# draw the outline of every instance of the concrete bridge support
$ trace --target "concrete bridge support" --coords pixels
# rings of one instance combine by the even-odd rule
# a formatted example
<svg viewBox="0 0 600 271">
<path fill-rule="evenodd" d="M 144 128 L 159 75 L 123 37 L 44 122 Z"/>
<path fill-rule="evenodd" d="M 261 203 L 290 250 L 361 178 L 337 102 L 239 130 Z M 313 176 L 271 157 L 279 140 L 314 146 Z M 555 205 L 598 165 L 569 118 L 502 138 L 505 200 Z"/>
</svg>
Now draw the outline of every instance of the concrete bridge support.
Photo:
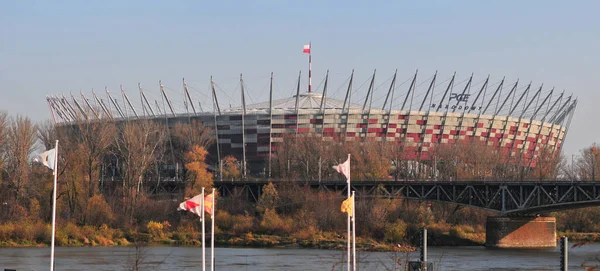
<svg viewBox="0 0 600 271">
<path fill-rule="evenodd" d="M 516 217 L 499 216 L 495 217 L 488 217 L 486 225 L 486 247 L 509 248 L 539 248 L 556 247 L 556 218 L 552 217 L 539 217 L 535 216 L 527 217 Z"/>
</svg>

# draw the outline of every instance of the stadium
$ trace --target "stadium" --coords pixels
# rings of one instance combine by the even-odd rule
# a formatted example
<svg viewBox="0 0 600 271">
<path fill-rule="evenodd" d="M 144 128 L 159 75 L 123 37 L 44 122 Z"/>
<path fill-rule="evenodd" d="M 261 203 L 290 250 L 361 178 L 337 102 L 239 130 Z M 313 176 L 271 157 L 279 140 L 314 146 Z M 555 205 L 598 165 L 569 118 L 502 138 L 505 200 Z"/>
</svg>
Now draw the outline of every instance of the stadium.
<svg viewBox="0 0 600 271">
<path fill-rule="evenodd" d="M 273 100 L 273 74 L 270 80 L 268 101 L 246 104 L 244 79 L 240 77 L 239 91 L 241 105 L 225 108 L 218 101 L 223 98 L 211 77 L 210 94 L 206 93 L 207 99 L 198 99 L 191 94 L 185 81 L 181 93 L 168 92 L 161 83 L 159 98 L 153 99 L 139 86 L 139 98 L 131 99 L 122 88 L 119 99 L 114 98 L 107 89 L 105 99 L 93 92 L 89 100 L 82 92 L 80 97 L 48 96 L 47 101 L 55 123 L 59 125 L 69 125 L 82 116 L 88 121 L 103 119 L 119 122 L 148 119 L 166 123 L 171 127 L 174 123 L 195 121 L 213 129 L 216 136 L 216 147 L 210 149 L 209 155 L 213 161 L 221 161 L 223 157 L 231 155 L 244 163 L 250 174 L 258 175 L 267 171 L 270 177 L 270 158 L 286 135 L 309 135 L 328 140 L 340 138 L 347 141 L 380 141 L 401 146 L 405 158 L 414 161 L 426 161 L 432 159 L 431 151 L 434 146 L 447 145 L 466 140 L 479 142 L 513 156 L 520 156 L 519 163 L 527 167 L 535 167 L 541 149 L 550 149 L 554 155 L 559 153 L 567 134 L 569 125 L 577 104 L 576 98 L 550 88 L 501 79 L 493 80 L 489 77 L 476 79 L 472 75 L 460 80 L 456 74 L 442 79 L 437 72 L 424 80 L 418 80 L 418 73 L 407 75 L 405 82 L 397 82 L 400 76 L 396 73 L 378 87 L 375 86 L 375 73 L 366 80 L 362 86 L 355 86 L 354 70 L 340 86 L 342 94 L 328 96 L 329 72 L 316 92 L 311 91 L 311 82 L 307 90 L 301 90 L 301 75 L 297 80 L 293 96 Z M 175 95 L 184 97 L 182 107 L 168 97 Z M 376 91 L 379 98 L 373 99 Z"/>
</svg>

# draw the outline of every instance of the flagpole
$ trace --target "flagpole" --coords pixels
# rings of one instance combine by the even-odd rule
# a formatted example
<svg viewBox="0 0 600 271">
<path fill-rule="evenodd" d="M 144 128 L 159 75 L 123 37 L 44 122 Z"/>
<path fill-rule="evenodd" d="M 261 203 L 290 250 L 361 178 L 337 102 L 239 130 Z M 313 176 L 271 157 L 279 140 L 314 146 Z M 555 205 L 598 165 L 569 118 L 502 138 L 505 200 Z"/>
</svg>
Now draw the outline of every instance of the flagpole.
<svg viewBox="0 0 600 271">
<path fill-rule="evenodd" d="M 212 223 L 211 230 L 211 271 L 213 271 L 216 269 L 214 268 L 215 262 L 214 243 L 214 238 L 215 218 L 215 188 L 212 188 L 212 193 L 211 222 Z"/>
<path fill-rule="evenodd" d="M 205 188 L 203 187 L 202 186 L 201 201 L 201 209 L 202 233 L 202 270 L 205 271 L 206 267 L 205 260 L 206 260 L 205 253 L 205 226 L 204 201 Z"/>
<path fill-rule="evenodd" d="M 52 217 L 52 225 L 51 244 L 50 271 L 54 271 L 54 265 L 55 243 L 55 232 L 56 226 L 55 228 L 56 220 L 56 205 L 57 183 L 57 175 L 58 153 L 58 140 L 56 140 L 55 145 L 55 153 L 53 169 L 54 180 L 53 181 L 53 194 Z"/>
<path fill-rule="evenodd" d="M 309 79 L 308 92 L 311 93 L 312 91 L 312 45 L 310 41 L 309 44 Z"/>
<path fill-rule="evenodd" d="M 355 191 L 352 191 L 352 239 L 352 247 L 353 253 L 352 251 L 353 257 L 353 271 L 356 271 L 356 223 L 355 212 L 356 208 L 355 201 Z"/>
<path fill-rule="evenodd" d="M 348 212 L 347 217 L 347 270 L 350 271 L 350 263 L 351 253 L 350 249 L 351 233 L 351 221 L 350 216 L 351 216 L 350 212 Z M 347 180 L 347 185 L 348 189 L 347 190 L 347 195 L 349 199 L 351 195 L 350 189 L 351 185 L 350 184 L 350 177 L 351 175 L 349 170 Z M 348 154 L 348 161 L 350 161 L 350 154 Z M 350 168 L 350 166 L 348 166 L 348 171 Z"/>
</svg>

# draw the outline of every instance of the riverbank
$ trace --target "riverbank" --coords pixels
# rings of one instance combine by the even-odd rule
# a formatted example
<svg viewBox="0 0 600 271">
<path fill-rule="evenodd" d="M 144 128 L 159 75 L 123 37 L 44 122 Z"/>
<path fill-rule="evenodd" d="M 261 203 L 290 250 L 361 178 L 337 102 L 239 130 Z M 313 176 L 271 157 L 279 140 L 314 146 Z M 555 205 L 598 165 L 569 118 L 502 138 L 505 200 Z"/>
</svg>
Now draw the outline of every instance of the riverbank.
<svg viewBox="0 0 600 271">
<path fill-rule="evenodd" d="M 168 230 L 168 223 L 151 222 L 145 227 L 136 231 L 110 228 L 105 225 L 99 227 L 89 226 L 78 226 L 72 223 L 57 227 L 56 238 L 56 245 L 65 247 L 108 246 L 129 246 L 140 244 L 151 246 L 157 245 L 201 247 L 201 234 L 192 228 L 184 227 Z M 263 247 L 286 248 L 305 248 L 343 250 L 346 248 L 346 235 L 340 233 L 316 231 L 308 233 L 299 233 L 291 235 L 261 234 L 249 232 L 237 235 L 226 234 L 218 229 L 214 242 L 220 247 Z M 9 223 L 0 225 L 0 247 L 41 247 L 50 245 L 51 235 L 51 225 L 39 222 L 35 223 Z M 433 225 L 429 229 L 429 244 L 433 246 L 463 246 L 484 245 L 485 236 L 468 228 L 466 232 L 463 227 L 442 227 L 438 225 Z M 409 252 L 414 251 L 418 236 L 414 234 L 399 242 L 386 242 L 358 236 L 356 244 L 358 249 L 364 251 L 386 251 Z"/>
</svg>

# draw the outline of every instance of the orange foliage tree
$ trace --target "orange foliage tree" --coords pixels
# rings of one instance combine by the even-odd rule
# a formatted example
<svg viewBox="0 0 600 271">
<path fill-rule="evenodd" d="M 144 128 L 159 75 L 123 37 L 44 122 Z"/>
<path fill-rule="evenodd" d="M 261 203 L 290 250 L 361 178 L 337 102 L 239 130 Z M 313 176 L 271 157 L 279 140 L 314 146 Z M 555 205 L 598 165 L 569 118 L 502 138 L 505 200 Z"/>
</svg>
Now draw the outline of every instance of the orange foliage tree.
<svg viewBox="0 0 600 271">
<path fill-rule="evenodd" d="M 212 174 L 208 172 L 207 166 L 205 160 L 208 153 L 205 148 L 194 144 L 191 151 L 186 154 L 186 162 L 185 167 L 187 171 L 188 185 L 185 192 L 186 196 L 192 196 L 196 195 L 200 193 L 202 186 L 206 189 L 212 188 L 213 184 L 213 178 Z"/>
<path fill-rule="evenodd" d="M 238 162 L 238 161 L 235 157 L 231 156 L 226 156 L 223 160 L 223 177 L 226 179 L 232 179 L 239 178 L 241 175 L 240 168 Z"/>
</svg>

